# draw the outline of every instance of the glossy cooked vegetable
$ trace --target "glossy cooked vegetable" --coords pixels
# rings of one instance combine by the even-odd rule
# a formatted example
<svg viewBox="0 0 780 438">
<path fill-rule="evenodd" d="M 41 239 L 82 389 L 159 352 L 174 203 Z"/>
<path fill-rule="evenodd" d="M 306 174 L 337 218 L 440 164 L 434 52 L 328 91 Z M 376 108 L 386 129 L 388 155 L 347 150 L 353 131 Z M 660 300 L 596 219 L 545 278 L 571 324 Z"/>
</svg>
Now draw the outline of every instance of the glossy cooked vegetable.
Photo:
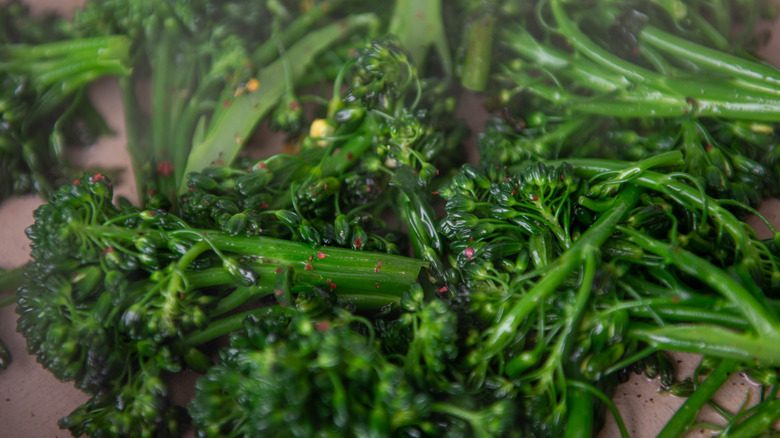
<svg viewBox="0 0 780 438">
<path fill-rule="evenodd" d="M 189 421 L 198 436 L 318 436 L 577 437 L 597 434 L 609 409 L 627 434 L 610 396 L 631 372 L 641 373 L 687 399 L 660 435 L 683 436 L 705 404 L 715 405 L 726 425 L 706 427 L 737 436 L 767 435 L 778 416 L 780 234 L 769 224 L 773 239 L 760 239 L 742 220 L 763 198 L 777 195 L 775 69 L 746 58 L 744 45 L 723 45 L 731 22 L 704 2 L 567 2 L 551 0 L 519 5 L 514 2 L 396 2 L 391 11 L 365 16 L 361 4 L 324 2 L 306 6 L 283 2 L 213 5 L 197 2 L 93 2 L 66 28 L 80 37 L 119 33 L 131 38 L 135 71 L 151 68 L 152 113 L 142 114 L 130 98 L 130 139 L 145 201 L 139 207 L 112 197 L 110 181 L 94 172 L 54 192 L 28 229 L 33 257 L 18 295 L 19 328 L 39 361 L 59 378 L 72 381 L 93 397 L 60 422 L 78 436 L 178 436 Z M 468 131 L 453 116 L 458 89 L 454 73 L 467 88 L 483 89 L 503 110 L 478 135 L 479 162 L 465 163 L 460 148 Z M 763 386 L 753 406 L 729 413 L 712 400 L 729 375 L 742 370 Z M 286 151 L 254 160 L 237 154 L 263 118 L 292 139 Z M 171 405 L 167 376 L 188 367 L 203 374 L 187 407 Z M 703 359 L 692 380 L 678 381 L 666 351 L 697 352 Z M 269 13 L 271 27 L 231 36 L 226 28 L 248 26 L 256 12 Z M 446 48 L 465 21 L 461 53 Z M 306 95 L 299 86 L 328 83 L 318 95 Z M 210 46 L 203 59 L 189 49 Z M 228 334 L 229 346 L 214 342 Z M 387 29 L 401 35 L 379 37 Z M 436 30 L 422 39 L 420 29 Z"/>
</svg>

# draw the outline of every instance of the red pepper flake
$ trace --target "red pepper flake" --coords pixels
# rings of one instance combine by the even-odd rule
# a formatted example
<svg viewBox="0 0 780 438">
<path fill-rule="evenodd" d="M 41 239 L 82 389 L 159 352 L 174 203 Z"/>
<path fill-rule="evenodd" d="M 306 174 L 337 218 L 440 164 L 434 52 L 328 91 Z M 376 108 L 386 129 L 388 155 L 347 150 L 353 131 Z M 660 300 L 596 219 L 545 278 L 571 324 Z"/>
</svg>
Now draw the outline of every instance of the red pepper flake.
<svg viewBox="0 0 780 438">
<path fill-rule="evenodd" d="M 148 216 L 153 217 L 156 215 L 156 212 L 152 210 L 148 210 Z"/>
<path fill-rule="evenodd" d="M 309 256 L 308 260 L 311 261 L 313 260 L 313 256 Z"/>
<path fill-rule="evenodd" d="M 113 187 L 113 183 L 111 182 L 110 182 L 106 185 L 109 187 Z"/>
<path fill-rule="evenodd" d="M 174 167 L 172 163 L 169 161 L 165 160 L 165 161 L 160 162 L 157 167 L 157 172 L 161 175 L 166 177 L 172 175 L 174 171 Z"/>
<path fill-rule="evenodd" d="M 360 248 L 362 244 L 362 240 L 361 238 L 357 238 L 354 240 L 354 244 L 356 248 Z"/>
<path fill-rule="evenodd" d="M 367 184 L 365 188 L 366 192 L 370 192 L 372 189 L 371 190 L 371 186 L 368 185 Z"/>
<path fill-rule="evenodd" d="M 331 283 L 330 288 L 332 289 L 336 289 L 337 287 L 338 286 L 334 283 Z"/>
<path fill-rule="evenodd" d="M 326 284 L 330 284 L 332 283 L 332 279 L 328 278 L 327 280 L 326 278 Z"/>
<path fill-rule="evenodd" d="M 194 192 L 195 190 L 195 188 L 193 187 L 189 187 L 189 191 Z"/>
<path fill-rule="evenodd" d="M 439 191 L 434 191 L 430 193 L 433 195 L 439 195 Z"/>
<path fill-rule="evenodd" d="M 305 267 L 303 268 L 306 270 L 313 270 L 313 266 L 310 261 L 307 261 L 307 263 Z"/>
<path fill-rule="evenodd" d="M 474 250 L 473 249 L 469 247 L 464 250 L 464 254 L 466 255 L 467 259 L 467 260 L 471 260 L 474 254 Z"/>
<path fill-rule="evenodd" d="M 203 231 L 205 232 L 202 232 L 203 237 L 204 236 L 207 236 L 207 232 Z"/>
<path fill-rule="evenodd" d="M 318 251 L 317 256 L 320 259 L 324 259 L 326 256 L 327 255 L 321 252 L 319 252 Z"/>
<path fill-rule="evenodd" d="M 435 174 L 437 176 L 439 176 L 440 173 L 438 169 L 436 169 Z"/>
<path fill-rule="evenodd" d="M 139 236 L 143 236 L 145 234 L 143 232 L 139 232 L 138 234 Z"/>
<path fill-rule="evenodd" d="M 267 164 L 265 162 L 261 161 L 262 162 L 258 162 L 256 166 L 258 170 L 259 169 L 263 169 L 267 167 Z"/>
<path fill-rule="evenodd" d="M 281 289 L 275 289 L 273 293 L 278 296 L 279 296 L 283 295 L 284 291 Z"/>
<path fill-rule="evenodd" d="M 80 185 L 80 181 L 78 180 L 74 180 L 72 184 L 75 185 Z"/>
<path fill-rule="evenodd" d="M 278 267 L 275 271 L 277 274 L 282 272 L 282 268 L 280 267 Z"/>
<path fill-rule="evenodd" d="M 469 237 L 469 241 L 472 242 L 473 242 L 474 238 L 473 240 L 473 237 Z"/>
<path fill-rule="evenodd" d="M 375 272 L 379 274 L 381 267 L 385 264 L 381 261 L 380 260 L 375 268 Z"/>
<path fill-rule="evenodd" d="M 267 203 L 263 201 L 261 204 L 262 209 L 263 208 L 267 208 L 269 207 Z"/>
<path fill-rule="evenodd" d="M 95 173 L 91 179 L 94 182 L 104 182 L 105 180 L 105 176 L 99 173 Z"/>
<path fill-rule="evenodd" d="M 77 277 L 78 276 L 78 272 L 73 272 L 73 277 Z"/>
<path fill-rule="evenodd" d="M 418 175 L 418 170 L 414 170 L 413 173 L 416 175 Z"/>
<path fill-rule="evenodd" d="M 713 146 L 711 143 L 708 143 L 706 147 L 705 148 L 706 151 L 708 152 L 712 150 Z"/>
<path fill-rule="evenodd" d="M 512 197 L 513 196 L 516 194 L 516 190 L 513 190 L 511 193 Z"/>
<path fill-rule="evenodd" d="M 330 325 L 330 322 L 326 320 L 322 320 L 324 321 L 318 321 L 315 325 L 315 327 L 318 331 L 323 332 L 329 329 Z"/>
<path fill-rule="evenodd" d="M 535 202 L 536 200 L 537 202 L 539 198 L 537 197 L 539 196 L 533 195 L 531 199 Z"/>
<path fill-rule="evenodd" d="M 328 186 L 327 184 L 323 184 L 323 190 L 327 190 Z"/>
<path fill-rule="evenodd" d="M 441 288 L 436 290 L 436 291 L 438 294 L 442 294 L 448 291 L 448 290 L 447 286 L 442 286 Z"/>
<path fill-rule="evenodd" d="M 225 108 L 227 108 L 231 106 L 231 101 L 227 100 L 225 100 L 222 102 L 222 106 Z"/>
<path fill-rule="evenodd" d="M 353 154 L 350 152 L 348 152 L 346 157 L 348 161 L 353 159 Z"/>
<path fill-rule="evenodd" d="M 103 250 L 103 253 L 109 253 L 114 252 L 114 248 L 112 247 L 108 247 Z"/>
<path fill-rule="evenodd" d="M 505 182 L 509 182 L 510 181 L 510 177 L 508 176 L 505 177 Z"/>
<path fill-rule="evenodd" d="M 680 298 L 676 296 L 671 298 L 673 303 L 678 303 L 680 302 Z"/>
<path fill-rule="evenodd" d="M 375 283 L 376 288 L 380 288 L 380 283 L 378 282 Z"/>
</svg>

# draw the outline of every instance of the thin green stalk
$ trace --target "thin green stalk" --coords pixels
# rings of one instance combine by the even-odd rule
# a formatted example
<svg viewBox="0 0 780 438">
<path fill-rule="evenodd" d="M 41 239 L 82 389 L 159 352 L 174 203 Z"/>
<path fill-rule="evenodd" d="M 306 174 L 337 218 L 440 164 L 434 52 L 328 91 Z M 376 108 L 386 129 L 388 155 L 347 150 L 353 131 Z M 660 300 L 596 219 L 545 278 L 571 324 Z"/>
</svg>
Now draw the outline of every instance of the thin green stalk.
<svg viewBox="0 0 780 438">
<path fill-rule="evenodd" d="M 610 97 L 595 99 L 577 107 L 578 110 L 599 114 L 620 115 L 619 107 L 623 109 L 623 115 L 637 116 L 648 112 L 641 107 L 646 104 L 656 104 L 651 115 L 655 117 L 693 115 L 762 120 L 776 120 L 780 111 L 780 106 L 771 87 L 749 87 L 735 88 L 735 82 L 724 84 L 722 80 L 709 80 L 703 77 L 691 78 L 671 78 L 641 67 L 615 55 L 592 40 L 567 16 L 562 0 L 550 0 L 549 5 L 556 22 L 558 32 L 568 40 L 583 55 L 610 72 L 620 74 L 636 85 L 630 90 L 625 90 L 613 97 L 615 101 L 610 101 Z M 741 72 L 739 79 L 746 81 L 752 74 Z M 723 60 L 724 54 L 715 60 Z M 726 68 L 724 63 L 718 68 Z M 626 113 L 629 109 L 634 112 Z"/>
<path fill-rule="evenodd" d="M 643 27 L 638 36 L 640 40 L 669 54 L 693 61 L 700 65 L 705 66 L 715 71 L 735 77 L 741 78 L 750 83 L 757 83 L 768 89 L 774 90 L 776 94 L 780 94 L 780 71 L 776 68 L 701 45 L 666 32 L 651 25 Z"/>
<path fill-rule="evenodd" d="M 393 14 L 388 27 L 388 33 L 398 36 L 400 45 L 408 51 L 413 62 L 422 69 L 425 64 L 429 48 L 433 45 L 444 73 L 448 77 L 452 75 L 454 70 L 449 48 L 449 44 L 445 32 L 442 13 L 442 0 L 396 0 L 394 4 Z"/>
<path fill-rule="evenodd" d="M 260 308 L 250 310 L 225 317 L 212 322 L 204 329 L 190 333 L 181 340 L 183 344 L 190 347 L 196 347 L 210 341 L 218 338 L 232 332 L 242 329 L 244 320 L 251 315 L 262 315 L 270 310 L 265 307 L 258 307 Z"/>
<path fill-rule="evenodd" d="M 698 413 L 701 409 L 723 385 L 729 377 L 737 368 L 738 362 L 732 359 L 722 359 L 706 379 L 700 384 L 697 387 L 693 394 L 686 399 L 682 406 L 678 409 L 659 434 L 657 438 L 677 438 L 683 436 L 694 421 Z"/>
<path fill-rule="evenodd" d="M 464 87 L 473 91 L 481 92 L 485 90 L 488 82 L 492 56 L 493 42 L 493 31 L 495 19 L 492 15 L 486 14 L 487 15 L 475 19 L 469 26 L 467 30 L 467 45 L 461 75 L 461 82 Z"/>
<path fill-rule="evenodd" d="M 684 272 L 697 278 L 726 298 L 734 307 L 738 309 L 750 324 L 755 334 L 779 336 L 778 328 L 780 323 L 775 314 L 769 311 L 764 304 L 739 282 L 729 275 L 725 271 L 691 252 L 666 242 L 656 240 L 632 228 L 619 226 L 619 230 L 627 236 L 631 242 L 637 244 L 644 249 L 662 257 L 668 262 Z"/>
<path fill-rule="evenodd" d="M 285 47 L 290 46 L 306 34 L 312 27 L 315 23 L 327 13 L 339 7 L 343 2 L 343 0 L 326 0 L 321 2 L 309 11 L 301 15 L 288 25 L 287 25 L 277 33 L 276 38 L 281 45 Z M 274 39 L 268 39 L 253 52 L 251 56 L 251 61 L 261 68 L 272 62 L 278 56 L 278 48 Z"/>
<path fill-rule="evenodd" d="M 557 30 L 566 38 L 585 56 L 597 63 L 621 75 L 635 83 L 640 84 L 652 85 L 662 83 L 664 79 L 656 73 L 638 66 L 615 55 L 597 44 L 578 28 L 577 24 L 572 21 L 566 13 L 562 0 L 549 0 L 549 5 L 557 25 Z"/>
<path fill-rule="evenodd" d="M 730 438 L 754 438 L 771 429 L 773 424 L 780 420 L 780 399 L 775 399 L 762 402 L 759 408 L 752 415 L 735 426 L 722 435 Z"/>
<path fill-rule="evenodd" d="M 146 176 L 153 180 L 145 182 L 167 199 L 172 199 L 175 192 L 175 184 L 172 175 L 159 172 L 158 168 L 164 161 L 173 159 L 169 154 L 170 143 L 169 132 L 173 132 L 174 122 L 171 105 L 175 100 L 176 86 L 173 77 L 176 73 L 175 58 L 175 47 L 177 43 L 172 30 L 161 24 L 160 34 L 156 40 L 149 43 L 155 46 L 150 52 L 152 56 L 150 63 L 152 67 L 151 92 L 151 109 L 152 113 L 150 126 L 151 132 L 150 150 L 151 170 Z"/>
<path fill-rule="evenodd" d="M 572 380 L 567 381 L 567 386 L 589 392 L 592 394 L 604 403 L 613 415 L 622 438 L 629 438 L 630 436 L 621 415 L 613 401 L 603 392 L 599 390 L 589 383 Z"/>
<path fill-rule="evenodd" d="M 749 332 L 740 333 L 718 326 L 706 324 L 683 324 L 647 327 L 639 324 L 629 331 L 628 337 L 648 343 L 660 349 L 709 355 L 709 356 L 739 360 L 745 362 L 774 367 L 780 365 L 780 352 L 777 347 L 780 342 L 780 335 L 775 331 L 765 334 L 756 335 Z"/>
<path fill-rule="evenodd" d="M 139 200 L 143 200 L 146 194 L 145 190 L 147 186 L 147 175 L 151 174 L 149 158 L 150 141 L 148 133 L 148 128 L 138 102 L 133 74 L 125 77 L 120 77 L 118 81 L 120 91 L 126 131 L 127 148 L 131 161 L 132 170 L 136 186 L 136 190 Z"/>
<path fill-rule="evenodd" d="M 566 405 L 567 415 L 565 425 L 564 438 L 588 438 L 593 436 L 594 418 L 594 399 L 593 395 L 582 388 L 573 386 L 566 392 Z"/>
</svg>

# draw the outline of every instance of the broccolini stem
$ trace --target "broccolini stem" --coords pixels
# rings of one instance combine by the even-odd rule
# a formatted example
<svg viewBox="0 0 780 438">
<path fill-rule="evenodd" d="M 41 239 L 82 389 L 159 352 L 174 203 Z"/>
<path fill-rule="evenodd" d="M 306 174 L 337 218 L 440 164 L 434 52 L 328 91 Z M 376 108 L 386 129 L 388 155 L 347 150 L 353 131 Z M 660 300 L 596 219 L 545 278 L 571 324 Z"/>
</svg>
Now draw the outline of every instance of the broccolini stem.
<svg viewBox="0 0 780 438">
<path fill-rule="evenodd" d="M 621 415 L 613 401 L 603 392 L 599 390 L 592 385 L 581 381 L 570 380 L 567 381 L 567 385 L 573 388 L 577 388 L 590 393 L 601 400 L 601 402 L 605 404 L 612 414 L 616 422 L 622 438 L 630 438 L 630 436 Z"/>
<path fill-rule="evenodd" d="M 242 329 L 244 320 L 251 315 L 259 315 L 269 310 L 264 307 L 250 310 L 225 317 L 212 322 L 204 329 L 190 333 L 181 340 L 183 344 L 190 347 L 196 347 L 210 341 L 218 338 L 232 332 Z"/>
<path fill-rule="evenodd" d="M 760 298 L 753 295 L 750 291 L 722 269 L 715 266 L 706 260 L 684 249 L 654 239 L 630 227 L 617 226 L 619 230 L 627 235 L 630 241 L 637 244 L 644 249 L 662 257 L 682 271 L 697 278 L 725 297 L 734 307 L 738 308 L 749 323 L 755 333 L 761 335 L 777 335 L 780 324 L 776 316 L 765 306 Z"/>
<path fill-rule="evenodd" d="M 780 362 L 780 354 L 776 347 L 780 341 L 780 336 L 775 332 L 757 335 L 750 332 L 739 333 L 719 326 L 704 324 L 681 324 L 650 327 L 640 323 L 635 323 L 628 332 L 628 337 L 648 343 L 659 349 L 687 352 L 723 358 L 735 359 L 764 366 L 776 367 Z"/>
<path fill-rule="evenodd" d="M 588 438 L 593 435 L 594 417 L 594 402 L 593 397 L 590 393 L 579 387 L 571 387 L 566 393 L 566 406 L 567 416 L 565 424 L 564 438 Z"/>
<path fill-rule="evenodd" d="M 708 61 L 707 68 L 733 75 L 731 81 L 702 79 L 701 74 L 697 77 L 671 77 L 645 68 L 619 57 L 589 38 L 567 14 L 562 0 L 550 0 L 549 5 L 557 26 L 555 30 L 569 41 L 583 57 L 561 56 L 561 52 L 536 43 L 525 47 L 517 41 L 512 47 L 535 63 L 540 65 L 550 73 L 568 76 L 579 85 L 596 90 L 596 96 L 582 96 L 568 93 L 564 90 L 541 84 L 520 74 L 521 85 L 549 99 L 580 112 L 617 116 L 671 117 L 688 115 L 760 120 L 777 120 L 780 103 L 774 82 L 778 75 L 775 69 L 770 76 L 771 68 L 762 66 L 754 71 L 753 64 L 721 52 L 714 51 L 715 58 Z M 650 28 L 648 37 L 653 42 L 664 47 L 674 45 L 674 41 L 664 39 L 663 35 Z M 528 33 L 521 30 L 519 38 L 523 40 L 533 39 Z M 682 50 L 693 51 L 695 46 L 687 45 Z M 711 53 L 698 55 L 705 58 Z"/>
<path fill-rule="evenodd" d="M 742 79 L 748 84 L 765 91 L 776 95 L 780 94 L 778 87 L 780 83 L 780 71 L 772 67 L 698 44 L 663 31 L 653 26 L 644 26 L 638 36 L 640 40 L 666 52 L 684 59 L 693 61 L 702 66 Z"/>
<path fill-rule="evenodd" d="M 711 373 L 686 400 L 667 423 L 663 430 L 659 433 L 658 438 L 671 438 L 683 436 L 694 421 L 699 411 L 723 385 L 738 365 L 738 361 L 731 359 L 723 359 L 717 365 Z"/>
<path fill-rule="evenodd" d="M 270 39 L 266 41 L 255 50 L 251 56 L 252 62 L 261 68 L 272 62 L 278 54 L 278 49 L 277 42 L 284 47 L 288 47 L 305 35 L 319 19 L 329 12 L 340 6 L 343 0 L 326 0 L 319 3 L 308 11 L 300 16 L 280 30 L 274 39 Z"/>
<path fill-rule="evenodd" d="M 728 430 L 728 436 L 732 438 L 750 438 L 760 436 L 767 431 L 771 429 L 773 424 L 780 418 L 780 399 L 774 397 L 774 399 L 763 401 L 752 415 L 742 421 L 732 428 Z"/>
<path fill-rule="evenodd" d="M 495 20 L 491 12 L 486 12 L 484 15 L 477 17 L 470 23 L 467 29 L 467 43 L 461 75 L 461 83 L 466 88 L 477 92 L 484 91 L 488 82 L 491 63 L 493 44 L 493 31 Z"/>
<path fill-rule="evenodd" d="M 146 182 L 154 190 L 168 199 L 172 199 L 176 189 L 176 183 L 173 172 L 159 171 L 166 161 L 172 164 L 175 148 L 170 147 L 176 141 L 172 137 L 177 120 L 172 107 L 172 103 L 179 99 L 178 95 L 178 84 L 174 76 L 182 73 L 177 71 L 175 62 L 177 38 L 176 24 L 174 20 L 165 20 L 162 24 L 157 17 L 151 17 L 152 26 L 157 25 L 160 36 L 149 43 L 155 46 L 149 51 L 152 55 L 150 61 L 152 68 L 151 99 L 150 154 L 147 158 L 152 166 L 150 170 L 144 177 L 151 177 L 152 181 Z M 192 68 L 186 69 L 191 72 Z"/>
</svg>

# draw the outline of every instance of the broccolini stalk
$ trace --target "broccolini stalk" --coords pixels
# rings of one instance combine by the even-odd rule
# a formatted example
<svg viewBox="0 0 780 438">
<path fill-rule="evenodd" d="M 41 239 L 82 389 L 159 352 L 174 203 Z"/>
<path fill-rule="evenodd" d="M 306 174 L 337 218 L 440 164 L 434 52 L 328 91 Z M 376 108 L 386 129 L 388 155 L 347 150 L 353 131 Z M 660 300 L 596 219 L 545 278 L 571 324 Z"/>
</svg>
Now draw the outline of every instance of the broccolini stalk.
<svg viewBox="0 0 780 438">
<path fill-rule="evenodd" d="M 453 74 L 453 65 L 450 53 L 448 41 L 445 32 L 442 13 L 442 0 L 399 0 L 394 2 L 393 15 L 389 24 L 388 32 L 398 37 L 400 45 L 408 50 L 412 61 L 417 65 L 424 69 L 430 47 L 433 46 L 444 74 L 448 77 Z"/>
<path fill-rule="evenodd" d="M 704 381 L 698 385 L 696 391 L 690 395 L 667 423 L 659 434 L 658 438 L 670 438 L 683 435 L 693 423 L 699 411 L 712 397 L 722 386 L 730 376 L 737 369 L 738 361 L 731 359 L 723 359 L 718 362 L 714 369 Z"/>
<path fill-rule="evenodd" d="M 572 6 L 556 0 L 548 3 L 555 25 L 555 32 L 571 43 L 572 50 L 558 49 L 546 40 L 540 43 L 525 29 L 508 32 L 507 38 L 522 59 L 516 82 L 519 89 L 526 89 L 579 113 L 619 116 L 645 117 L 712 116 L 733 119 L 773 121 L 777 118 L 778 99 L 773 85 L 780 76 L 775 69 L 743 58 L 688 42 L 679 47 L 679 39 L 638 19 L 634 22 L 602 5 L 587 11 L 571 12 Z M 692 61 L 694 72 L 667 69 L 656 65 L 654 69 L 645 67 L 642 57 L 650 58 L 652 51 L 647 46 L 663 52 L 671 65 L 677 60 Z M 612 41 L 623 39 L 628 46 L 624 57 L 615 54 L 613 48 L 602 47 L 595 36 L 596 31 L 616 33 Z M 554 80 L 554 85 L 545 84 L 542 77 L 533 77 L 531 69 L 539 69 Z M 588 18 L 599 13 L 604 23 L 612 23 L 609 29 L 596 29 L 606 26 Z M 712 77 L 721 78 L 725 74 L 730 80 L 706 79 Z M 590 33 L 586 33 L 587 25 L 596 26 Z M 571 56 L 573 49 L 579 56 Z M 703 76 L 702 71 L 713 74 Z M 508 70 L 508 77 L 515 74 Z"/>
<path fill-rule="evenodd" d="M 478 92 L 485 90 L 489 81 L 492 57 L 493 34 L 496 20 L 492 6 L 486 3 L 471 20 L 466 26 L 466 45 L 464 58 L 462 62 L 461 83 L 467 89 Z"/>
</svg>

